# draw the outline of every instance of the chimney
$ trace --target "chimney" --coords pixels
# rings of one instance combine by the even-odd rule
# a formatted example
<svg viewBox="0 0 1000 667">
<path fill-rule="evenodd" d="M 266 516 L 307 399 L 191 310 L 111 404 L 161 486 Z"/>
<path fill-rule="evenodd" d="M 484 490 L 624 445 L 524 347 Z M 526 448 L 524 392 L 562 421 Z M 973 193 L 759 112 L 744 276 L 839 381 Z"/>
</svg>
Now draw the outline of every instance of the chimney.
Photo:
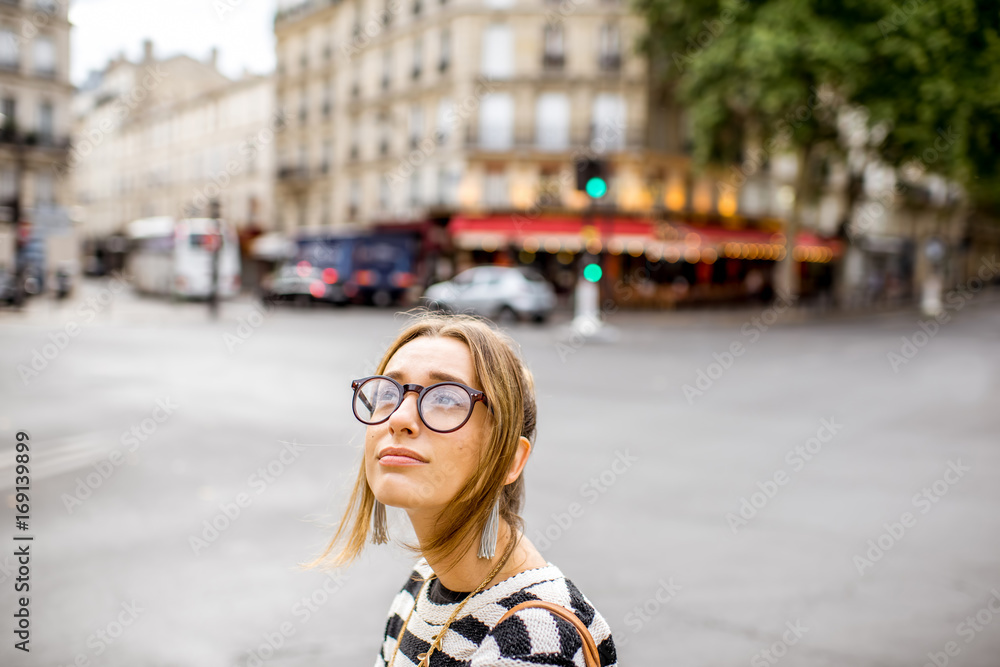
<svg viewBox="0 0 1000 667">
<path fill-rule="evenodd" d="M 143 43 L 144 52 L 144 56 L 143 63 L 149 63 L 153 61 L 153 41 L 150 39 L 145 39 Z"/>
<path fill-rule="evenodd" d="M 214 46 L 211 50 L 209 58 L 209 63 L 213 69 L 218 69 L 218 48 Z"/>
</svg>

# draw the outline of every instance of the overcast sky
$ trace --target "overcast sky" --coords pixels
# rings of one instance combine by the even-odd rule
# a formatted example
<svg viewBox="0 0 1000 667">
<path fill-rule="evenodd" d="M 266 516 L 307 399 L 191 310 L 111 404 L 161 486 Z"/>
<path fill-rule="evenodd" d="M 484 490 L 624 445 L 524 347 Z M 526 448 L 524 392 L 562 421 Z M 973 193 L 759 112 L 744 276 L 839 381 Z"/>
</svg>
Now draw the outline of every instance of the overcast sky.
<svg viewBox="0 0 1000 667">
<path fill-rule="evenodd" d="M 219 47 L 219 66 L 223 73 L 234 78 L 239 77 L 245 67 L 256 73 L 270 72 L 274 67 L 273 15 L 279 0 L 73 0 L 70 7 L 70 20 L 72 24 L 71 75 L 73 84 L 82 85 L 91 70 L 104 68 L 109 60 L 123 51 L 132 60 L 141 58 L 143 39 L 150 38 L 154 41 L 157 58 L 183 53 L 199 59 L 207 59 L 213 46 Z M 221 17 L 219 7 L 234 7 Z"/>
</svg>

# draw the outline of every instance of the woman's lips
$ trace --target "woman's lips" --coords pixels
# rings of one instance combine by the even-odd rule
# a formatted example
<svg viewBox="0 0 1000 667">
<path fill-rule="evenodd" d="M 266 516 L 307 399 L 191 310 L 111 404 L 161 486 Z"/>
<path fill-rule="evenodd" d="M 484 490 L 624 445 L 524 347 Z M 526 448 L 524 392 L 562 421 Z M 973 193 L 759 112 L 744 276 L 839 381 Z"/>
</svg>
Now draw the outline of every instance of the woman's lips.
<svg viewBox="0 0 1000 667">
<path fill-rule="evenodd" d="M 387 466 L 402 466 L 423 465 L 427 463 L 408 456 L 396 455 L 387 455 L 379 458 L 379 464 Z"/>
</svg>

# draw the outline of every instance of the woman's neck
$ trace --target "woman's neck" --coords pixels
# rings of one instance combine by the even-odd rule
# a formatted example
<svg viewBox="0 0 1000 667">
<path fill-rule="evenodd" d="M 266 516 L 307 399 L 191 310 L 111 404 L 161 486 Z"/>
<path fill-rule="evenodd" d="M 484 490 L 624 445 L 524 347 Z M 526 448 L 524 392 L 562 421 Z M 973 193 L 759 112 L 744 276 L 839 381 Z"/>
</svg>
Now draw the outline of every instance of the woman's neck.
<svg viewBox="0 0 1000 667">
<path fill-rule="evenodd" d="M 506 551 L 510 540 L 516 537 L 508 524 L 501 519 L 499 524 L 497 542 L 494 559 L 483 559 L 478 557 L 478 543 L 464 551 L 456 562 L 439 558 L 427 558 L 428 563 L 444 587 L 455 592 L 472 592 L 478 588 Z M 525 569 L 524 565 L 530 559 L 522 538 L 521 543 L 517 544 L 501 570 L 482 588 L 485 589 Z M 420 543 L 425 545 L 427 536 L 426 529 L 414 522 L 414 530 Z"/>
</svg>

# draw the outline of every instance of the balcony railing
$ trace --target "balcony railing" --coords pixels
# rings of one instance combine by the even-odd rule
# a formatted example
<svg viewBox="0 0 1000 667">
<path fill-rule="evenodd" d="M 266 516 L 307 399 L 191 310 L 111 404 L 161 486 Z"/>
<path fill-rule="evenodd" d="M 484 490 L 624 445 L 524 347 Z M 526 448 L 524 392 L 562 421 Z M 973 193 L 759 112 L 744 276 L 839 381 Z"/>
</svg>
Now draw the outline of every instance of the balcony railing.
<svg viewBox="0 0 1000 667">
<path fill-rule="evenodd" d="M 641 129 L 632 130 L 609 127 L 602 129 L 592 125 L 587 132 L 569 132 L 565 141 L 558 141 L 559 129 L 547 128 L 526 128 L 513 131 L 507 127 L 482 127 L 468 126 L 466 133 L 466 147 L 483 151 L 503 151 L 526 150 L 557 153 L 588 149 L 598 150 L 604 152 L 617 152 L 627 150 L 639 150 L 649 147 L 645 131 Z"/>
<path fill-rule="evenodd" d="M 565 65 L 565 54 L 561 53 L 545 53 L 543 56 L 543 69 L 546 71 L 561 71 Z"/>
<path fill-rule="evenodd" d="M 43 148 L 68 149 L 71 144 L 69 137 L 64 137 L 57 136 L 49 132 L 39 131 L 30 131 L 24 132 L 11 127 L 0 128 L 0 143 L 10 145 L 35 146 Z"/>
<path fill-rule="evenodd" d="M 599 60 L 599 66 L 602 71 L 609 72 L 616 72 L 621 69 L 622 61 L 620 53 L 605 53 L 600 55 Z"/>
<path fill-rule="evenodd" d="M 306 167 L 299 166 L 295 167 L 289 166 L 279 167 L 278 174 L 278 179 L 284 181 L 301 181 L 309 178 L 309 173 Z"/>
</svg>

